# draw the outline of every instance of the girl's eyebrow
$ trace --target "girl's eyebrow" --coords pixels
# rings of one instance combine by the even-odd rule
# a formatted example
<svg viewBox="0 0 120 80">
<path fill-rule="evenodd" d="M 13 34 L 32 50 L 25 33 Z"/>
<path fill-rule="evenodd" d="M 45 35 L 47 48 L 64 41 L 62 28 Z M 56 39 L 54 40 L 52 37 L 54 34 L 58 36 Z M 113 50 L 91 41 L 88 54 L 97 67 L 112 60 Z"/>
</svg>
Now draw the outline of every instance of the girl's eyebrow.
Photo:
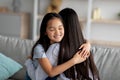
<svg viewBox="0 0 120 80">
<path fill-rule="evenodd" d="M 47 28 L 54 28 L 54 26 L 50 26 Z M 62 24 L 57 27 L 62 27 L 63 25 Z"/>
<path fill-rule="evenodd" d="M 53 26 L 49 26 L 48 28 L 55 28 Z"/>
<path fill-rule="evenodd" d="M 62 24 L 57 27 L 62 27 L 64 25 Z"/>
<path fill-rule="evenodd" d="M 53 26 L 49 26 L 49 28 L 53 28 Z"/>
</svg>

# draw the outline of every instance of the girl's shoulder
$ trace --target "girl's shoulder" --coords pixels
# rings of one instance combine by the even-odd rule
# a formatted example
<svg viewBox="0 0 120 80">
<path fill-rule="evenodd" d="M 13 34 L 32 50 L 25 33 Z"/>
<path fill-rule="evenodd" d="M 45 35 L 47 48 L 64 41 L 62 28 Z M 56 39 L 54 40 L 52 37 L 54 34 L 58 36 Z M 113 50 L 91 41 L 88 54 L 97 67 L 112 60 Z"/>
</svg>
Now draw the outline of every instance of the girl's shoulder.
<svg viewBox="0 0 120 80">
<path fill-rule="evenodd" d="M 37 53 L 41 52 L 45 52 L 43 46 L 41 44 L 37 44 L 35 48 L 34 49 L 35 54 L 37 51 Z"/>
<path fill-rule="evenodd" d="M 50 47 L 54 47 L 54 49 L 59 49 L 60 47 L 60 43 L 53 43 L 55 44 L 51 44 Z"/>
<path fill-rule="evenodd" d="M 52 46 L 59 47 L 60 45 L 60 43 L 54 43 L 49 46 Z"/>
<path fill-rule="evenodd" d="M 37 44 L 35 48 L 34 49 L 34 54 L 33 58 L 45 58 L 46 57 L 44 49 L 41 44 Z"/>
<path fill-rule="evenodd" d="M 59 53 L 58 52 L 60 48 L 60 43 L 53 43 L 55 44 L 51 44 L 48 49 L 47 52 L 51 52 L 51 51 L 55 53 Z"/>
<path fill-rule="evenodd" d="M 37 44 L 35 47 L 35 49 L 44 49 L 42 45 L 41 44 Z"/>
</svg>

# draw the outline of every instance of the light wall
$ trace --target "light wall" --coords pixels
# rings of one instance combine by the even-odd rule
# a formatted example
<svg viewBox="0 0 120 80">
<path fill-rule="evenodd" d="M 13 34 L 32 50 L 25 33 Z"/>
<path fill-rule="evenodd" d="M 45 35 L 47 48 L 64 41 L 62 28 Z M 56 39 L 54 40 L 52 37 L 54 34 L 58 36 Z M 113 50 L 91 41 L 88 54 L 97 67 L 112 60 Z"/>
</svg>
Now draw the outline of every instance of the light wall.
<svg viewBox="0 0 120 80">
<path fill-rule="evenodd" d="M 33 3 L 34 1 L 33 0 L 21 0 L 21 7 L 20 7 L 20 12 L 26 12 L 26 13 L 30 13 L 31 17 L 30 17 L 31 18 L 31 22 L 30 22 L 31 26 L 30 26 L 30 38 L 32 38 L 32 23 L 33 21 L 32 21 L 32 17 L 33 17 Z M 9 10 L 13 10 L 12 2 L 13 0 L 0 0 L 0 8 L 2 6 L 2 7 L 8 7 L 9 8 Z M 5 22 L 3 24 L 9 25 L 9 22 L 7 23 L 7 22 Z M 13 31 L 18 31 L 18 30 L 15 30 L 16 28 L 14 28 L 14 30 Z M 15 25 L 15 24 L 11 24 L 11 25 Z M 7 30 L 9 31 L 8 29 L 6 29 L 6 32 Z M 15 22 L 15 23 L 17 23 Z M 1 25 L 2 26 L 2 25 Z M 15 26 L 14 27 L 15 27 Z"/>
<path fill-rule="evenodd" d="M 91 39 L 98 40 L 114 41 L 120 41 L 120 24 L 103 23 L 92 23 L 91 28 L 91 33 L 90 35 Z M 93 4 L 93 8 L 98 8 L 98 6 L 101 10 L 101 14 L 102 18 L 109 19 L 118 19 L 117 14 L 119 11 L 120 13 L 120 4 L 119 6 L 120 1 L 118 0 L 103 0 L 97 1 L 99 0 L 94 0 Z M 61 8 L 62 9 L 68 7 L 73 8 L 78 14 L 80 18 L 86 18 L 87 16 L 87 6 L 88 8 L 87 0 L 63 0 L 63 2 Z M 34 0 L 21 0 L 22 4 L 21 9 L 22 12 L 30 12 L 32 16 L 33 14 L 33 6 Z M 47 13 L 45 12 L 50 0 L 41 0 L 39 1 L 40 5 L 38 6 L 39 8 L 39 13 L 43 14 Z M 0 0 L 0 6 L 8 6 L 11 10 L 12 8 L 11 6 L 12 0 Z M 32 21 L 31 20 L 31 26 L 32 25 Z M 32 30 L 32 26 L 31 27 Z M 32 35 L 32 32 L 31 33 Z"/>
</svg>

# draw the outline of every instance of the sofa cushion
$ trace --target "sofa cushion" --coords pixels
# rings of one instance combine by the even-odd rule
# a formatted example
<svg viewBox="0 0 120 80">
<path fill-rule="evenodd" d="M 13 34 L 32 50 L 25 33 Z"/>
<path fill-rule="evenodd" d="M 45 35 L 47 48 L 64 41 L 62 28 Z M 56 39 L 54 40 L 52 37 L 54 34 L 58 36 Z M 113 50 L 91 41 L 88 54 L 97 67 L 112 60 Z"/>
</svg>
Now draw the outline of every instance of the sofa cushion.
<svg viewBox="0 0 120 80">
<path fill-rule="evenodd" d="M 11 58 L 19 63 L 24 67 L 14 75 L 11 77 L 11 78 L 19 80 L 24 80 L 25 73 L 26 69 L 25 68 L 24 63 L 27 57 L 30 53 L 31 51 L 32 46 L 33 48 L 34 41 L 25 39 L 26 40 L 22 39 L 13 37 L 9 37 L 3 36 L 0 35 L 0 52 L 4 53 L 5 55 Z"/>
<path fill-rule="evenodd" d="M 7 79 L 21 69 L 22 67 L 20 64 L 10 58 L 6 56 L 1 53 L 0 54 L 0 80 L 6 80 Z"/>
</svg>

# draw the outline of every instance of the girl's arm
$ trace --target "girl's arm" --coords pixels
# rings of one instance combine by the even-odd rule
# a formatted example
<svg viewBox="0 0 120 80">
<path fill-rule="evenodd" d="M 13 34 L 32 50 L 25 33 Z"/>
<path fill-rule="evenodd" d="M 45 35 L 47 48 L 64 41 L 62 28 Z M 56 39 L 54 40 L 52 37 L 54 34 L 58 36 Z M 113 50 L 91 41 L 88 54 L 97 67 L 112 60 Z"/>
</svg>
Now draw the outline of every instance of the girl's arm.
<svg viewBox="0 0 120 80">
<path fill-rule="evenodd" d="M 60 65 L 54 66 L 52 66 L 48 59 L 49 58 L 39 58 L 38 60 L 43 69 L 48 75 L 48 76 L 53 77 L 59 74 L 64 72 L 64 71 L 68 69 L 74 65 L 82 62 L 86 60 L 86 59 L 87 58 L 82 56 L 83 53 L 79 51 L 72 57 L 74 58 L 72 58 L 66 62 Z"/>
</svg>

